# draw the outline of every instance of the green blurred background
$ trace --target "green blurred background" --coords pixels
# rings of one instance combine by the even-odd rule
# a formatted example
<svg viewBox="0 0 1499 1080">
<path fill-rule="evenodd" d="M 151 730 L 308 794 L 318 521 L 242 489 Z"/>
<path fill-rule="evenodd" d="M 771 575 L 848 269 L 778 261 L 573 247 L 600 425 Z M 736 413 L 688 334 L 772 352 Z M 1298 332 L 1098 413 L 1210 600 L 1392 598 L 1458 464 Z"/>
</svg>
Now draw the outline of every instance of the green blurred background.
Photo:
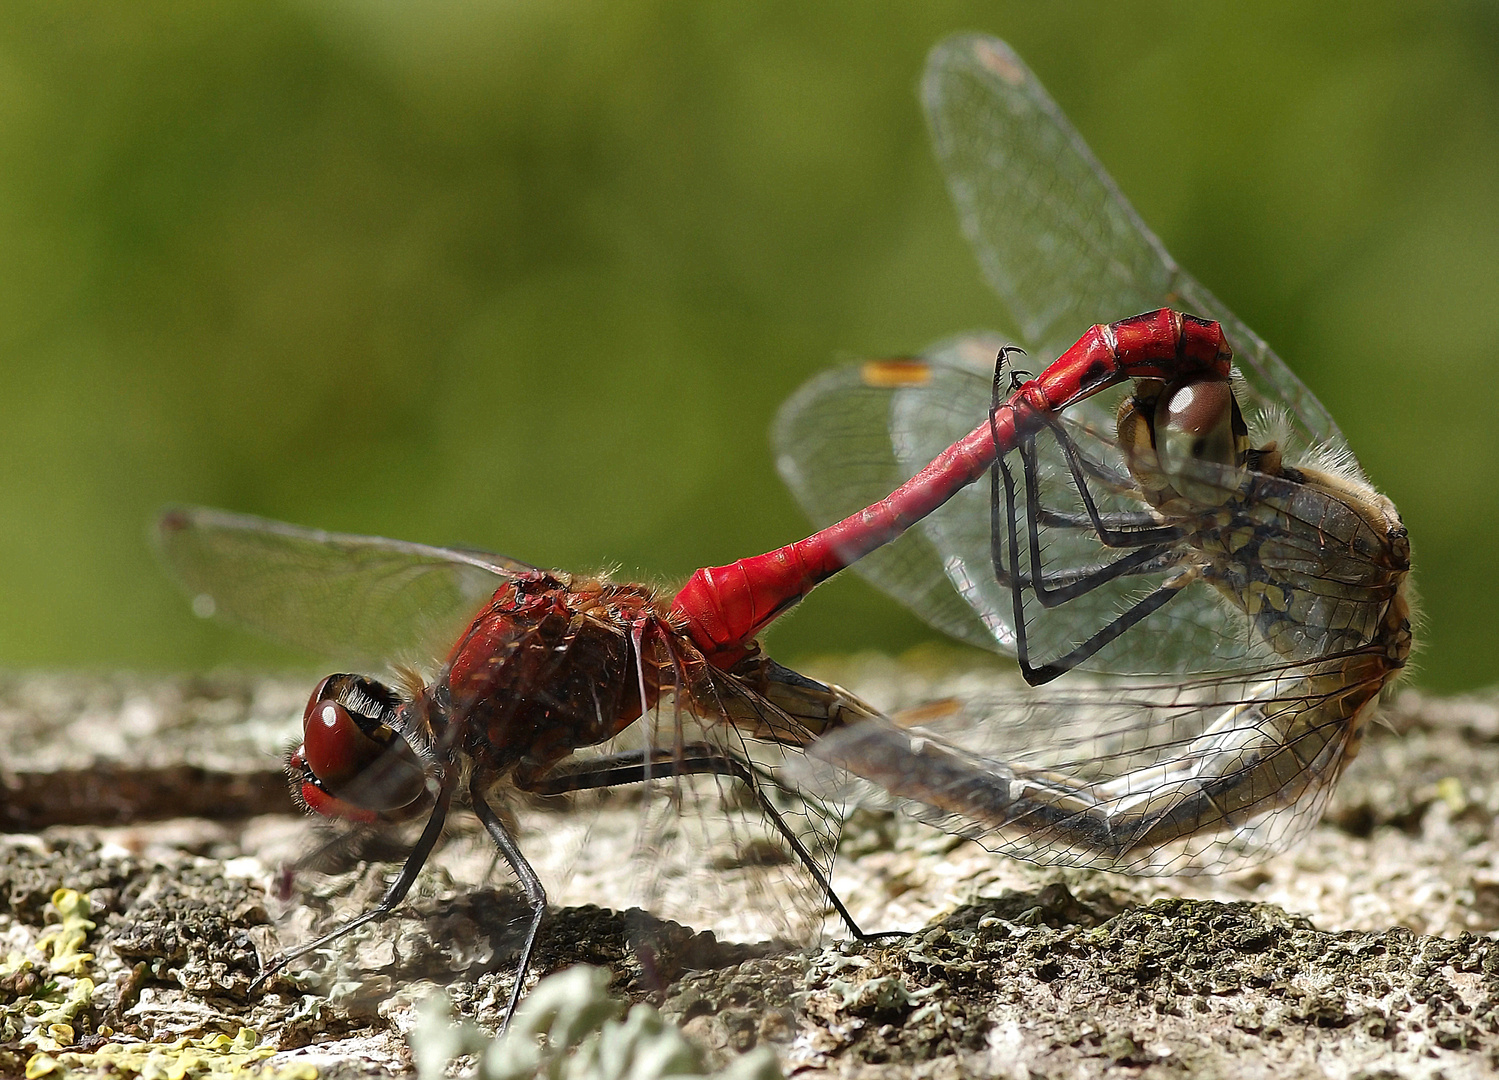
<svg viewBox="0 0 1499 1080">
<path fill-rule="evenodd" d="M 475 0 L 82 4 L 8 4 L 0 49 L 0 664 L 186 669 L 287 659 L 245 635 L 194 619 L 148 552 L 147 523 L 166 502 L 198 502 L 336 529 L 482 546 L 546 565 L 668 580 L 794 539 L 806 525 L 776 477 L 765 435 L 777 404 L 811 374 L 843 357 L 916 351 L 936 337 L 1003 321 L 962 241 L 928 145 L 914 90 L 927 48 L 954 29 L 994 31 L 1016 45 L 1176 257 L 1272 343 L 1334 413 L 1374 481 L 1401 507 L 1414 541 L 1428 621 L 1417 681 L 1447 691 L 1494 682 L 1499 518 L 1499 9 L 1494 4 L 1114 3 L 522 3 Z M 780 658 L 872 647 L 899 651 L 931 635 L 858 580 L 824 588 L 771 641 Z"/>
</svg>

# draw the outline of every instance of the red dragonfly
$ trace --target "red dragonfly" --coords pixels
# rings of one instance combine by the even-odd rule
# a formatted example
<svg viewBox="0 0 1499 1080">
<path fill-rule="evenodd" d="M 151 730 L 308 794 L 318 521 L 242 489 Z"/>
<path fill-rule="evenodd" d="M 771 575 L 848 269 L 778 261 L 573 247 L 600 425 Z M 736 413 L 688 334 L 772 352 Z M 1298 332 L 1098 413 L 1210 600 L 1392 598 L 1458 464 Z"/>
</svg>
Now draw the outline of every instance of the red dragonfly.
<svg viewBox="0 0 1499 1080">
<path fill-rule="evenodd" d="M 1367 582 L 1335 620 L 1267 550 L 1291 540 L 1309 542 L 1297 499 L 1385 514 L 1368 486 L 1339 485 L 1283 464 L 1279 448 L 1248 445 L 1248 427 L 1229 383 L 1233 356 L 1218 323 L 1164 309 L 1089 331 L 1038 376 L 1007 387 L 985 378 L 985 400 L 946 395 L 944 359 L 868 366 L 854 383 L 838 375 L 800 396 L 782 417 L 783 472 L 818 515 L 842 518 L 803 542 L 694 575 L 670 602 L 648 587 L 545 571 L 494 555 L 322 532 L 204 509 L 172 510 L 161 519 L 161 550 L 202 611 L 210 609 L 294 644 L 374 661 L 419 655 L 445 627 L 457 640 L 430 675 L 408 666 L 394 689 L 362 675 L 332 675 L 315 689 L 304 716 L 304 740 L 287 761 L 294 792 L 310 810 L 365 825 L 426 818 L 421 835 L 378 906 L 269 964 L 264 974 L 392 910 L 404 898 L 438 839 L 455 797 L 470 807 L 520 881 L 532 913 L 509 1008 L 517 1003 L 547 896 L 495 802 L 514 792 L 551 794 L 628 784 L 662 787 L 675 799 L 696 780 L 736 783 L 761 812 L 767 838 L 798 863 L 855 934 L 861 933 L 827 884 L 839 813 L 799 766 L 805 749 L 1032 858 L 1153 870 L 1163 850 L 1246 837 L 1254 820 L 1304 820 L 1357 741 L 1344 737 L 1328 761 L 1284 757 L 1285 731 L 1221 719 L 1219 706 L 1291 700 L 1286 693 L 1245 694 L 1246 657 L 1267 658 L 1256 678 L 1342 703 L 1317 723 L 1345 733 L 1361 730 L 1366 704 L 1403 661 L 1410 628 L 1400 637 L 1403 535 L 1392 509 L 1375 539 L 1313 528 L 1317 578 L 1331 548 L 1388 586 L 1382 614 L 1357 646 L 1331 644 L 1370 628 Z M 790 672 L 762 654 L 755 637 L 821 581 L 867 556 L 880 583 L 954 633 L 1018 651 L 1027 677 L 1039 682 L 1114 656 L 1114 647 L 1169 607 L 1176 632 L 1158 635 L 1163 656 L 1189 653 L 1193 633 L 1235 664 L 1230 677 L 1202 679 L 1168 705 L 1137 698 L 1133 719 L 1060 725 L 1041 741 L 1064 754 L 1043 769 L 1019 755 L 1006 760 L 885 721 L 851 694 Z M 1022 87 L 1041 112 L 1031 166 L 1070 150 L 1148 252 L 1169 263 L 1079 143 L 1018 61 L 998 42 L 968 39 L 939 47 L 928 82 L 967 61 L 980 88 L 961 112 L 1008 107 L 997 86 Z M 1327 415 L 1259 341 L 1248 335 L 1255 408 L 1278 398 L 1335 436 Z M 913 422 L 878 429 L 896 483 L 862 497 L 884 474 L 844 469 L 869 451 L 867 415 L 842 412 L 869 394 Z M 1096 395 L 1133 381 L 1132 404 L 1109 429 L 1073 416 Z M 1217 314 L 1213 301 L 1178 273 L 1152 298 Z M 1031 634 L 1028 603 L 1070 604 L 1061 635 Z M 1026 342 L 1040 353 L 1082 300 L 1049 319 L 1024 321 Z M 1286 634 L 1300 643 L 1282 653 L 1263 645 L 1222 650 L 1243 636 Z M 1048 506 L 1058 478 L 1072 482 L 1081 510 Z M 1058 573 L 1040 567 L 1042 539 L 1070 559 Z M 961 424 L 944 444 L 922 451 L 938 419 Z M 1019 457 L 1026 489 L 1017 497 L 1007 455 Z M 1248 840 L 1246 850 L 1279 844 L 1285 829 Z M 1030 645 L 1070 644 L 1036 665 Z M 1251 619 L 1242 629 L 1226 629 L 1236 603 Z M 1216 670 L 1197 662 L 1167 662 L 1173 672 Z M 1020 530 L 1029 538 L 1029 569 L 1018 564 Z M 937 110 L 939 153 L 954 174 Z M 1206 606 L 1193 598 L 1208 588 L 1226 597 Z M 1118 561 L 1094 565 L 1098 552 L 1124 549 Z M 1091 490 L 1130 509 L 1096 507 Z M 1162 582 L 1142 599 L 1132 595 L 1152 576 Z M 884 558 L 877 550 L 923 523 Z M 852 423 L 846 447 L 826 436 Z M 1278 631 L 1264 611 L 1292 612 Z M 1278 771 L 1288 779 L 1267 794 L 1264 780 Z M 1181 793 L 1218 783 L 1195 803 Z M 988 473 L 988 494 L 964 494 Z M 997 728 L 1038 734 L 1020 721 Z M 1253 728 L 1260 739 L 1223 741 Z M 978 558 L 967 538 L 985 536 Z"/>
<path fill-rule="evenodd" d="M 267 964 L 261 982 L 288 963 L 385 914 L 402 901 L 438 841 L 455 797 L 472 809 L 520 881 L 532 914 L 506 1019 L 516 1006 L 546 903 L 546 891 L 493 800 L 515 792 L 548 795 L 629 784 L 661 784 L 680 802 L 685 779 L 707 776 L 739 781 L 769 826 L 764 837 L 797 862 L 855 936 L 865 936 L 828 884 L 840 811 L 800 783 L 795 757 L 823 733 L 876 717 L 856 696 L 778 665 L 757 648 L 756 635 L 827 577 L 899 534 L 993 464 L 996 446 L 1004 453 L 1071 404 L 1127 378 L 1223 384 L 1232 356 L 1216 324 L 1163 311 L 1094 329 L 1044 374 L 1016 389 L 1006 403 L 889 496 L 804 540 L 753 558 L 697 571 L 672 601 L 647 586 L 533 568 L 505 556 L 313 529 L 207 508 L 168 509 L 156 528 L 160 551 L 196 607 L 312 651 L 396 663 L 397 686 L 350 672 L 325 677 L 307 700 L 302 741 L 285 762 L 294 795 L 308 810 L 367 827 L 427 816 L 420 836 L 376 907 Z M 431 678 L 409 662 L 447 628 L 457 639 Z"/>
<path fill-rule="evenodd" d="M 936 46 L 921 85 L 929 126 L 966 234 L 1013 318 L 1016 340 L 1044 367 L 1099 313 L 1167 305 L 1218 320 L 1238 349 L 1232 378 L 1223 382 L 1174 372 L 1089 395 L 1074 392 L 1036 428 L 1005 439 L 1012 402 L 998 399 L 992 358 L 1006 339 L 974 334 L 936 346 L 923 360 L 852 367 L 816 378 L 783 408 L 774 435 L 782 475 L 814 520 L 835 521 L 916 471 L 988 409 L 1002 450 L 988 484 L 960 490 L 899 541 L 857 562 L 857 569 L 947 634 L 1016 657 L 1027 683 L 1070 677 L 1044 693 L 997 694 L 964 702 L 947 721 L 912 732 L 877 718 L 823 738 L 811 752 L 905 799 L 920 815 L 1020 858 L 1143 874 L 1227 870 L 1285 848 L 1314 823 L 1359 744 L 1384 688 L 1401 673 L 1412 646 L 1409 539 L 1394 506 L 1368 484 L 1333 419 L 1265 343 L 1172 261 L 1017 54 L 996 38 L 963 34 Z M 1079 390 L 1100 388 L 1073 367 Z"/>
<path fill-rule="evenodd" d="M 1223 384 L 1231 355 L 1217 325 L 1164 310 L 1093 330 L 1042 376 L 1027 382 L 919 474 L 887 497 L 807 539 L 761 556 L 697 571 L 671 601 L 646 586 L 542 570 L 498 555 L 314 530 L 200 507 L 168 510 L 158 524 L 159 549 L 200 612 L 216 613 L 296 646 L 397 665 L 397 687 L 351 672 L 327 676 L 313 691 L 304 714 L 304 739 L 286 761 L 294 796 L 310 811 L 364 826 L 426 818 L 404 865 L 374 908 L 267 964 L 261 981 L 289 962 L 391 911 L 403 900 L 440 837 L 455 796 L 471 809 L 519 880 L 532 913 L 507 1016 L 517 1003 L 546 902 L 545 889 L 493 801 L 510 793 L 549 795 L 630 784 L 663 784 L 675 798 L 693 776 L 741 783 L 768 825 L 765 838 L 798 864 L 854 934 L 865 936 L 827 882 L 840 818 L 837 808 L 800 784 L 789 760 L 830 730 L 874 720 L 876 713 L 848 692 L 805 678 L 765 657 L 754 638 L 832 573 L 896 537 L 994 464 L 995 456 L 1044 426 L 1057 411 L 1121 380 L 1135 378 Z M 456 642 L 430 678 L 403 661 L 456 624 Z M 627 750 L 619 740 L 642 727 Z"/>
</svg>

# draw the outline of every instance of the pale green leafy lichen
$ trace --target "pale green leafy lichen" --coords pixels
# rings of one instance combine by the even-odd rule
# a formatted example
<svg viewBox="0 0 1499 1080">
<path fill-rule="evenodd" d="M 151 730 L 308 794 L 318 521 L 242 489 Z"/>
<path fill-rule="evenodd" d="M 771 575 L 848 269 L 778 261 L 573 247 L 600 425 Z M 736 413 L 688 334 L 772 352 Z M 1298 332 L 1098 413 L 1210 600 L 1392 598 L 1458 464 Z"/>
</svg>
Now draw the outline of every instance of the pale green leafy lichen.
<svg viewBox="0 0 1499 1080">
<path fill-rule="evenodd" d="M 74 889 L 60 888 L 50 897 L 52 905 L 61 916 L 61 924 L 38 939 L 36 947 L 48 956 L 48 965 L 53 972 L 68 975 L 84 975 L 95 954 L 83 950 L 89 932 L 96 929 L 96 923 L 88 918 L 91 912 L 88 898 Z"/>
<path fill-rule="evenodd" d="M 19 996 L 5 1009 L 1 1028 L 22 1047 L 46 1054 L 76 1041 L 74 1021 L 91 1006 L 96 986 L 87 973 L 95 955 L 85 950 L 89 932 L 97 927 L 90 918 L 89 898 L 73 889 L 59 888 L 51 896 L 51 904 L 60 916 L 60 923 L 37 940 L 36 949 L 46 958 L 44 967 L 27 958 L 11 956 L 5 966 L 6 974 L 34 971 L 38 979 L 33 989 Z"/>
<path fill-rule="evenodd" d="M 621 1021 L 622 1003 L 607 994 L 608 973 L 580 965 L 542 980 L 517 1011 L 507 1034 L 491 1040 L 470 1023 L 453 1023 L 447 999 L 439 994 L 425 1002 L 410 1040 L 421 1080 L 441 1080 L 451 1059 L 465 1054 L 476 1058 L 475 1080 L 525 1080 L 535 1076 L 551 1080 L 667 1080 L 671 1078 L 712 1078 L 716 1080 L 781 1080 L 782 1075 L 773 1053 L 764 1046 L 740 1057 L 720 1072 L 709 1070 L 700 1050 L 650 1005 L 635 1005 Z"/>
</svg>

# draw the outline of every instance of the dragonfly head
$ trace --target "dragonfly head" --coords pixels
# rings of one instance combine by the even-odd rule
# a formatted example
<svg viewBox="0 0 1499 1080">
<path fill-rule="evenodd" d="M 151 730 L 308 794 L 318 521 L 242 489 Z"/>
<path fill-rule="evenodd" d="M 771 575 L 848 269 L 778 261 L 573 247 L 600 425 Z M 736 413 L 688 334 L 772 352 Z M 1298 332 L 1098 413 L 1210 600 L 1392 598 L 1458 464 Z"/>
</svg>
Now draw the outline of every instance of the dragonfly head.
<svg viewBox="0 0 1499 1080">
<path fill-rule="evenodd" d="M 1135 393 L 1122 402 L 1118 419 L 1119 445 L 1128 451 L 1132 469 L 1139 473 L 1153 473 L 1157 484 L 1162 482 L 1172 490 L 1162 493 L 1162 502 L 1173 492 L 1201 505 L 1221 505 L 1232 496 L 1247 460 L 1249 445 L 1247 426 L 1230 384 L 1225 380 L 1201 379 L 1167 383 L 1154 380 L 1139 380 Z"/>
<path fill-rule="evenodd" d="M 323 815 L 364 823 L 415 804 L 428 791 L 424 766 L 395 723 L 403 702 L 392 689 L 374 680 L 353 674 L 328 675 L 314 690 L 304 712 L 303 742 L 289 754 L 286 769 L 295 795 L 308 809 Z"/>
</svg>

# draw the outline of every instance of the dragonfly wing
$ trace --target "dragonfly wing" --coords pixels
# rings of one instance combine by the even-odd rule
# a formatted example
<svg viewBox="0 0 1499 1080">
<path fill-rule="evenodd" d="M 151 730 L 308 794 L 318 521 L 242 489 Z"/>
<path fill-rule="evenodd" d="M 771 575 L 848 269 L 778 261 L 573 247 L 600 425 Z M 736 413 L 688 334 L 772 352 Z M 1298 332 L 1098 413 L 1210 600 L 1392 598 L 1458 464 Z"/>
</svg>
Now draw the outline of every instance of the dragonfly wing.
<svg viewBox="0 0 1499 1080">
<path fill-rule="evenodd" d="M 1183 674 L 1219 671 L 1269 659 L 1262 645 L 1209 584 L 1200 581 L 1184 587 L 1167 605 L 1080 665 L 1086 671 Z M 1013 654 L 1016 644 L 1013 591 L 995 574 L 992 541 L 995 524 L 1007 542 L 1005 518 L 991 514 L 996 492 L 990 481 L 980 481 L 962 490 L 918 525 L 929 548 L 942 553 L 940 570 L 950 589 L 981 621 L 989 648 Z M 931 376 L 923 385 L 905 388 L 891 398 L 890 440 L 912 473 L 967 431 L 970 417 L 983 416 L 990 403 L 993 363 L 983 361 L 995 339 L 967 336 L 932 349 Z M 1044 431 L 1035 439 L 1038 498 L 1031 504 L 1018 453 L 1007 457 L 1014 481 L 1020 573 L 1048 576 L 1059 582 L 1131 555 L 1131 549 L 1106 548 L 1091 527 L 1061 528 L 1042 519 L 1043 510 L 1069 514 L 1077 521 L 1088 519 L 1059 438 Z M 1038 664 L 1060 656 L 1134 607 L 1166 579 L 1170 567 L 1152 572 L 1122 575 L 1050 609 L 1039 604 L 1032 589 L 1022 590 L 1031 661 Z M 1117 446 L 1114 417 L 1118 402 L 1131 391 L 1124 386 L 1100 393 L 1058 418 L 1058 425 L 1082 457 L 1115 477 L 1129 477 L 1125 456 Z M 1116 488 L 1093 476 L 1087 487 L 1101 515 L 1139 516 L 1145 508 L 1132 483 Z M 1040 545 L 1040 562 L 1033 567 L 1027 529 L 1034 517 Z M 1217 478 L 1203 475 L 1204 485 Z"/>
<path fill-rule="evenodd" d="M 691 692 L 682 695 L 682 709 L 668 703 L 657 710 L 652 737 L 657 746 L 701 740 L 745 765 L 749 779 L 710 778 L 717 782 L 698 793 L 709 795 L 686 813 L 680 784 L 663 782 L 656 787 L 670 790 L 669 804 L 677 808 L 675 827 L 688 852 L 713 853 L 707 876 L 693 884 L 693 904 L 711 903 L 736 915 L 720 924 L 741 934 L 767 932 L 798 941 L 817 940 L 829 902 L 824 884 L 831 876 L 844 815 L 844 808 L 799 784 L 804 745 L 813 737 L 803 718 L 780 706 L 797 709 L 799 686 L 828 693 L 828 688 L 773 665 L 783 681 L 763 680 L 755 687 L 705 665 L 693 671 Z M 666 834 L 658 826 L 649 831 L 658 838 Z M 696 918 L 689 909 L 679 917 Z M 811 701 L 815 711 L 826 703 Z M 814 721 L 825 722 L 825 710 Z"/>
<path fill-rule="evenodd" d="M 841 701 L 837 691 L 758 658 L 759 667 L 726 672 L 713 668 L 686 642 L 667 637 L 661 641 L 661 698 L 643 717 L 605 744 L 577 749 L 545 779 L 550 792 L 576 791 L 587 805 L 582 777 L 607 771 L 610 784 L 629 784 L 618 804 L 636 851 L 629 870 L 610 884 L 612 901 L 617 907 L 636 906 L 740 941 L 775 936 L 797 941 L 814 940 L 823 928 L 827 889 L 842 822 L 842 808 L 803 786 L 803 748 L 826 723 Z M 553 841 L 571 832 L 564 862 L 584 866 L 616 864 L 619 847 L 632 841 L 613 816 L 591 832 L 553 814 L 543 829 Z M 586 902 L 590 896 L 554 893 L 553 902 Z"/>
<path fill-rule="evenodd" d="M 825 526 L 880 498 L 981 422 L 989 407 L 995 357 L 1004 339 L 975 333 L 933 347 L 924 361 L 898 361 L 906 378 L 898 383 L 878 377 L 888 365 L 852 365 L 825 373 L 806 385 L 782 407 L 773 433 L 781 474 L 816 525 Z M 892 544 L 856 562 L 853 568 L 942 632 L 980 647 L 1013 654 L 1016 642 L 1012 594 L 993 572 L 991 544 L 991 484 L 984 479 L 962 490 Z M 1189 586 L 1135 631 L 1122 636 L 1083 665 L 1086 670 L 1198 674 L 1238 666 L 1264 650 L 1240 619 L 1231 618 L 1214 589 L 1200 582 Z M 1124 613 L 1163 580 L 1164 573 L 1121 577 L 1049 610 L 1026 597 L 1027 624 L 1033 661 L 1059 656 Z M 1061 419 L 1072 440 L 1089 459 L 1124 473 L 1124 460 L 1113 440 L 1113 407 L 1127 387 L 1086 400 Z M 1090 530 L 1040 526 L 1045 574 L 1067 575 L 1114 560 L 1127 552 L 1104 547 Z M 1042 505 L 1081 516 L 1084 512 L 1058 441 L 1045 432 L 1036 440 Z M 1089 486 L 1101 513 L 1140 513 L 1139 499 L 1096 483 Z M 1018 532 L 1025 546 L 1030 513 L 1017 456 L 1009 456 L 1017 485 Z M 1022 570 L 1029 569 L 1029 551 L 1022 547 Z"/>
<path fill-rule="evenodd" d="M 1166 306 L 1222 322 L 1250 392 L 1240 398 L 1248 414 L 1281 409 L 1291 417 L 1306 445 L 1327 444 L 1346 454 L 1346 442 L 1328 412 L 1265 343 L 1177 264 L 1141 219 L 1032 72 L 1008 45 L 997 38 L 968 34 L 943 40 L 930 54 L 921 90 L 933 141 L 964 229 L 987 279 L 1007 304 L 1035 364 L 1044 368 L 1091 325 Z"/>
<path fill-rule="evenodd" d="M 195 607 L 297 648 L 330 658 L 379 665 L 395 659 L 423 663 L 441 655 L 473 614 L 507 576 L 530 568 L 505 557 L 381 538 L 333 533 L 208 508 L 185 507 L 166 510 L 157 522 L 157 548 L 174 577 L 195 600 Z"/>
<path fill-rule="evenodd" d="M 939 44 L 930 56 L 922 90 L 935 145 L 966 232 L 990 281 L 1010 307 L 1030 356 L 1020 363 L 1040 371 L 1096 322 L 1168 305 L 1222 321 L 1238 358 L 1237 394 L 1255 446 L 1278 445 L 1288 461 L 1352 461 L 1345 441 L 1321 405 L 1266 345 L 1178 266 L 1136 214 L 1056 105 L 1015 53 L 998 39 L 966 34 Z M 921 379 L 870 382 L 863 367 L 818 378 L 786 404 L 775 431 L 779 468 L 801 503 L 819 525 L 826 525 L 885 495 L 983 420 L 990 405 L 995 356 L 1005 340 L 979 333 L 928 349 Z M 1013 600 L 991 568 L 991 488 L 984 482 L 968 487 L 889 548 L 861 560 L 857 569 L 935 626 L 954 637 L 1008 652 L 1015 647 Z M 1242 621 L 1228 618 L 1212 589 L 1193 584 L 1146 623 L 1147 633 L 1125 634 L 1086 663 L 1096 670 L 1203 672 L 1241 664 L 1256 650 Z M 1035 654 L 1059 656 L 1135 604 L 1163 580 L 1159 575 L 1123 577 L 1053 610 L 1027 614 Z M 1121 388 L 1077 403 L 1062 419 L 1080 445 L 1099 461 L 1122 466 L 1112 435 Z M 1042 529 L 1044 571 L 1065 576 L 1118 557 L 1084 530 Z M 1080 512 L 1057 442 L 1044 435 L 1037 442 L 1046 508 Z M 1105 491 L 1100 509 L 1139 513 L 1140 501 Z M 1023 544 L 1030 507 L 1022 492 L 1017 521 Z"/>
<path fill-rule="evenodd" d="M 1082 140 L 1018 55 L 999 39 L 966 34 L 940 43 L 930 54 L 921 90 L 936 153 L 944 171 L 965 233 L 976 252 L 986 278 L 1006 302 L 1027 344 L 1054 358 L 1105 312 L 1112 318 L 1159 306 L 1162 297 L 1172 292 L 1180 270 L 1127 203 Z"/>
<path fill-rule="evenodd" d="M 1317 822 L 1349 755 L 1345 725 L 1324 722 L 1326 702 L 1304 693 L 1308 674 L 1304 668 L 1282 666 L 1231 678 L 1181 683 L 1102 681 L 1042 695 L 1025 688 L 1001 689 L 952 702 L 941 719 L 932 703 L 913 711 L 912 719 L 872 717 L 834 732 L 813 745 L 810 756 L 878 786 L 908 813 L 1010 856 L 1038 863 L 1089 867 L 1142 875 L 1216 873 L 1258 861 L 1291 845 Z"/>
<path fill-rule="evenodd" d="M 885 497 L 926 462 L 911 465 L 923 451 L 897 441 L 891 425 L 904 391 L 868 377 L 868 366 L 855 364 L 826 371 L 803 386 L 779 409 L 772 433 L 778 471 L 809 518 L 821 529 Z M 953 589 L 942 569 L 944 556 L 924 529 L 914 528 L 895 541 L 856 561 L 855 570 L 936 628 L 953 637 L 983 647 L 994 648 L 994 638 L 974 609 Z M 943 432 L 966 421 L 969 429 L 983 417 L 982 403 L 974 414 L 974 401 L 967 398 L 949 402 L 953 415 L 940 427 Z M 987 339 L 973 338 L 973 349 L 987 349 Z M 941 397 L 930 397 L 934 410 L 943 409 Z"/>
</svg>

